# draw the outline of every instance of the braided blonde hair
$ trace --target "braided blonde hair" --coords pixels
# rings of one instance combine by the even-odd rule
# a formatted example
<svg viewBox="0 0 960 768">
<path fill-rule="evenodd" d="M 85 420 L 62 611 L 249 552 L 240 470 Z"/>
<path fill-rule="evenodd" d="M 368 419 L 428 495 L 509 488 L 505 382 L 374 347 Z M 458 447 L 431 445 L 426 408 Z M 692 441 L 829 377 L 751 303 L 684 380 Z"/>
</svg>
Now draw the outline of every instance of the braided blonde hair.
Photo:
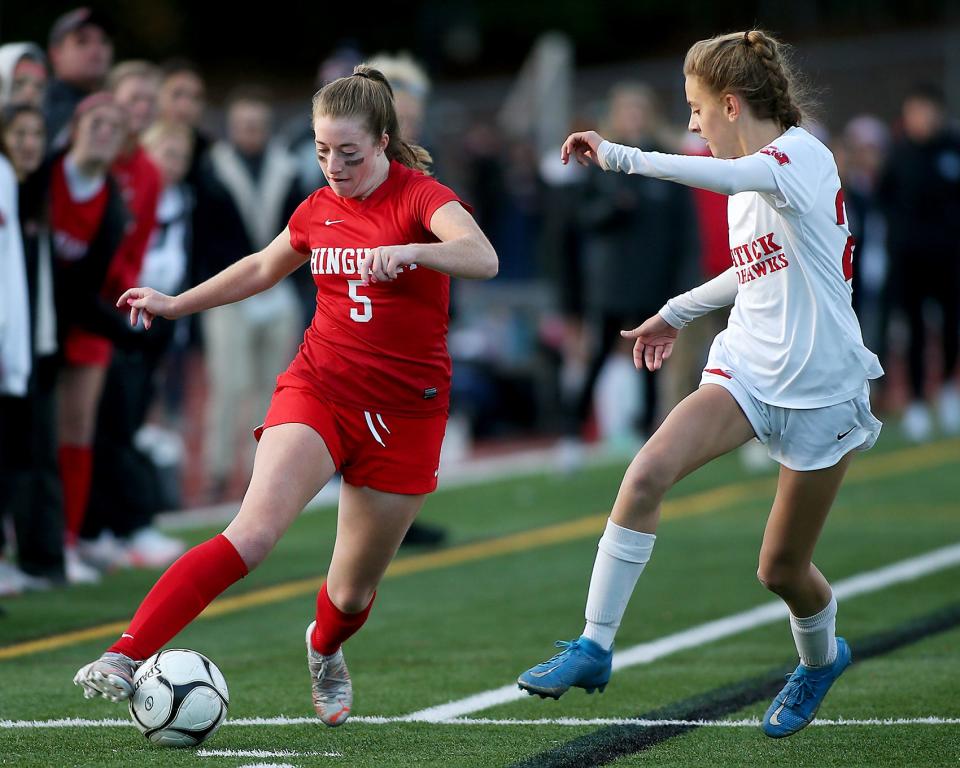
<svg viewBox="0 0 960 768">
<path fill-rule="evenodd" d="M 696 42 L 687 53 L 684 64 L 684 75 L 697 77 L 712 90 L 719 93 L 734 92 L 746 101 L 757 119 L 773 119 L 784 129 L 798 125 L 805 119 L 810 109 L 807 88 L 794 69 L 790 60 L 789 47 L 764 31 L 755 29 L 742 32 L 723 35 Z"/>
</svg>

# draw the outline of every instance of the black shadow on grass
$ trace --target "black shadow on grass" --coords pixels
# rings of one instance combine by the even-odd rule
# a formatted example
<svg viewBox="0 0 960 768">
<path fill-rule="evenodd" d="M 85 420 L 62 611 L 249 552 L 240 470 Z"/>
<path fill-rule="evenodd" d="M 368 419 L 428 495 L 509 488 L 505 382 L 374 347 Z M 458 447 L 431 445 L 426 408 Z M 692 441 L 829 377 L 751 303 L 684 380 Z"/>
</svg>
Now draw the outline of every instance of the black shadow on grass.
<svg viewBox="0 0 960 768">
<path fill-rule="evenodd" d="M 642 726 L 634 725 L 617 725 L 605 727 L 514 764 L 512 768 L 585 768 L 605 765 L 625 756 L 638 753 L 699 727 L 695 725 Z M 784 676 L 795 670 L 793 665 L 770 670 L 765 674 L 732 684 L 638 715 L 639 720 L 716 720 L 760 701 L 772 698 L 784 684 Z M 911 620 L 889 630 L 851 642 L 855 663 L 886 654 L 930 636 L 952 629 L 960 625 L 960 602 L 933 613 Z"/>
</svg>

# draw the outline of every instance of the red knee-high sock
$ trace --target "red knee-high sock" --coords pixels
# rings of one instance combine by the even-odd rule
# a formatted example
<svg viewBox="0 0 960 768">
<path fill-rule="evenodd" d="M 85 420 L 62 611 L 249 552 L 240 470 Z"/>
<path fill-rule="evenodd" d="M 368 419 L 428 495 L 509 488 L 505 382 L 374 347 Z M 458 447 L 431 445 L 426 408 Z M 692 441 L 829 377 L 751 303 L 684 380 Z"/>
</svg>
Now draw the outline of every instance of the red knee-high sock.
<svg viewBox="0 0 960 768">
<path fill-rule="evenodd" d="M 210 602 L 227 588 L 248 573 L 247 566 L 231 542 L 221 534 L 189 550 L 170 566 L 150 591 L 137 610 L 126 632 L 108 650 L 122 653 L 134 659 L 146 659 L 157 651 L 203 611 Z"/>
<path fill-rule="evenodd" d="M 368 618 L 376 593 L 371 599 L 369 604 L 361 611 L 357 613 L 345 613 L 335 606 L 328 596 L 326 581 L 318 592 L 316 619 L 316 624 L 311 637 L 311 641 L 313 648 L 323 655 L 330 655 L 336 652 L 344 642 L 361 628 Z"/>
<path fill-rule="evenodd" d="M 58 450 L 59 471 L 63 490 L 66 538 L 67 546 L 75 545 L 83 522 L 90 492 L 92 473 L 93 454 L 91 446 L 64 444 Z"/>
</svg>

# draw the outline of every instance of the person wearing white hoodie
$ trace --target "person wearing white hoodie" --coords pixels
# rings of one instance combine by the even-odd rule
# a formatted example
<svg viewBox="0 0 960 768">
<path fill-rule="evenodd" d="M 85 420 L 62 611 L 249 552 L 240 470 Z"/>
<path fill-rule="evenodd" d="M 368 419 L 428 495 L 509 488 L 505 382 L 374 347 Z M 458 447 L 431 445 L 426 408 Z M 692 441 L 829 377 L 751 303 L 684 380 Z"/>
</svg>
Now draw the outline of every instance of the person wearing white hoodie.
<svg viewBox="0 0 960 768">
<path fill-rule="evenodd" d="M 22 238 L 19 220 L 18 183 L 12 166 L 6 156 L 5 148 L 0 140 L 0 502 L 13 491 L 12 484 L 21 476 L 18 445 L 25 436 L 17 434 L 16 426 L 26 396 L 31 367 L 31 338 L 27 283 Z M 0 596 L 22 591 L 23 583 L 17 576 L 16 569 L 4 560 L 4 543 L 0 533 Z"/>
<path fill-rule="evenodd" d="M 0 151 L 0 395 L 5 396 L 21 397 L 25 395 L 30 371 L 30 337 L 29 314 L 22 237 L 19 223 L 18 184 L 12 167 L 4 152 Z"/>
<path fill-rule="evenodd" d="M 47 87 L 48 77 L 46 58 L 39 46 L 30 42 L 15 42 L 0 46 L 0 106 L 11 104 L 27 104 L 38 108 L 42 107 Z"/>
</svg>

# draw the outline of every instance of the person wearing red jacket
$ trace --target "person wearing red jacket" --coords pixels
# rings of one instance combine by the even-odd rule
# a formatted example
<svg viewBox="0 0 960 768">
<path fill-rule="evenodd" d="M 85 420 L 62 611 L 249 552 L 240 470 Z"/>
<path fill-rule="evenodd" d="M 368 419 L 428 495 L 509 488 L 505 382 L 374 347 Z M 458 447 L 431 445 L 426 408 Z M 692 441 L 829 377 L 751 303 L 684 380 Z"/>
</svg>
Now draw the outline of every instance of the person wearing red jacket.
<svg viewBox="0 0 960 768">
<path fill-rule="evenodd" d="M 65 566 L 69 582 L 96 581 L 99 575 L 80 560 L 75 545 L 89 495 L 96 416 L 110 358 L 112 339 L 131 332 L 123 326 L 123 317 L 106 301 L 102 292 L 105 278 L 130 222 L 119 188 L 108 172 L 126 137 L 126 113 L 107 92 L 97 92 L 79 103 L 73 120 L 71 149 L 52 161 L 50 187 L 50 225 L 52 233 L 59 341 L 63 364 L 58 379 L 58 460 L 63 490 L 66 531 Z"/>
<path fill-rule="evenodd" d="M 149 335 L 139 334 L 134 344 L 114 349 L 97 421 L 91 490 L 77 549 L 86 562 L 105 569 L 122 565 L 161 567 L 168 565 L 184 551 L 181 543 L 160 533 L 151 525 L 159 495 L 151 479 L 149 460 L 135 447 L 135 437 L 146 416 L 148 384 L 168 342 L 172 326 Z M 139 280 L 149 241 L 155 232 L 162 181 L 159 170 L 142 145 L 142 138 L 156 116 L 161 77 L 160 70 L 146 61 L 129 61 L 116 65 L 107 79 L 115 99 L 128 114 L 128 133 L 124 148 L 110 170 L 120 185 L 133 221 L 112 263 L 103 289 L 112 299 Z"/>
</svg>

